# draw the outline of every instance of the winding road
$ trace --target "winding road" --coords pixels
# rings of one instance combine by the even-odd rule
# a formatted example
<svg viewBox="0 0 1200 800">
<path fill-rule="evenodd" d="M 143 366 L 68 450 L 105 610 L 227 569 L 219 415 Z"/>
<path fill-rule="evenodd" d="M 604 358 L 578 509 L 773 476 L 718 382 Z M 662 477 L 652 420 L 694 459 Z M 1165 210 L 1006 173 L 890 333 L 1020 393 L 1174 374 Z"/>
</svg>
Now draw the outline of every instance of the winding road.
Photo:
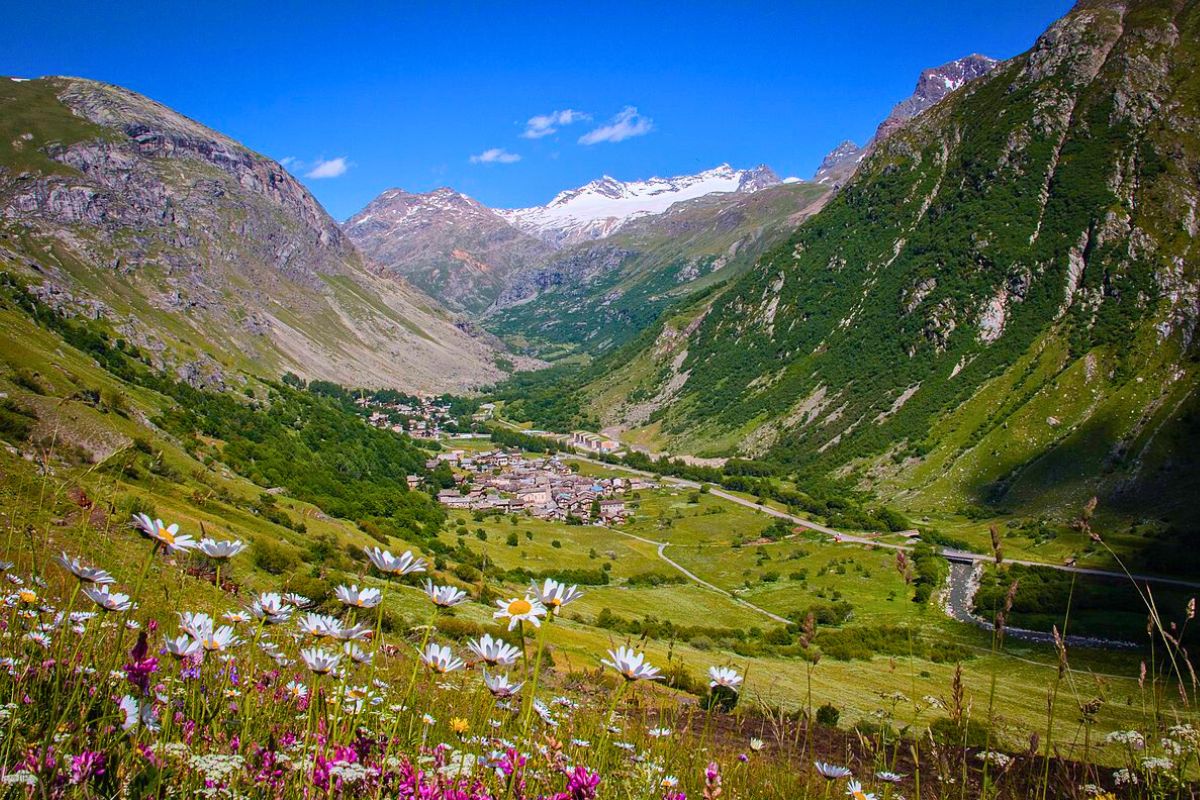
<svg viewBox="0 0 1200 800">
<path fill-rule="evenodd" d="M 907 551 L 913 549 L 911 544 L 883 542 L 871 537 L 840 531 L 789 513 L 762 505 L 719 488 L 709 485 L 708 493 L 774 517 L 785 519 L 796 525 L 831 536 L 839 543 L 851 543 L 888 549 Z M 1053 569 L 1076 574 L 1152 583 L 1187 588 L 1200 589 L 1200 581 L 1196 581 L 1145 574 L 1126 574 L 1125 572 L 1060 564 L 1039 561 L 1005 558 L 1006 563 Z M 947 548 L 943 548 L 941 554 L 953 563 L 985 563 L 993 560 L 991 555 Z M 652 478 L 654 473 L 621 465 L 616 465 L 576 454 L 569 457 L 603 467 L 620 470 Z M 662 482 L 683 488 L 699 489 L 702 484 L 690 480 L 668 476 L 661 476 Z"/>
</svg>

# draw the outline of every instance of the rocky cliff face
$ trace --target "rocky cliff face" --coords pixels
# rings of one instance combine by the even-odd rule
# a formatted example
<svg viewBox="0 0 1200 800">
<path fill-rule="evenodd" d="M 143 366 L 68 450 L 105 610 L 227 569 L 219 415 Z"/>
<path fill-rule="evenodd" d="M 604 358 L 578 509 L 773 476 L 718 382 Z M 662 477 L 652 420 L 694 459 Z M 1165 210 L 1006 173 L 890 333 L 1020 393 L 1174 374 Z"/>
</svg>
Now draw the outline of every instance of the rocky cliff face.
<svg viewBox="0 0 1200 800">
<path fill-rule="evenodd" d="M 1185 444 L 1198 407 L 1196 345 L 1200 289 L 1197 210 L 1200 205 L 1200 149 L 1192 133 L 1200 122 L 1200 10 L 1193 2 L 1083 2 L 1046 32 L 1029 51 L 955 91 L 882 139 L 830 203 L 716 300 L 671 363 L 642 364 L 637 374 L 656 376 L 637 395 L 667 398 L 649 419 L 664 449 L 722 455 L 769 453 L 807 475 L 835 474 L 871 486 L 885 485 L 917 508 L 949 498 L 997 504 L 1031 504 L 1054 511 L 1098 493 L 1108 503 L 1163 515 L 1184 510 L 1183 498 L 1200 487 L 1200 463 Z"/>
<path fill-rule="evenodd" d="M 853 141 L 847 140 L 825 156 L 821 164 L 813 177 L 813 181 L 824 185 L 839 186 L 851 176 L 866 153 L 866 149 L 857 145 Z"/>
<path fill-rule="evenodd" d="M 950 93 L 989 73 L 1000 62 L 987 56 L 973 54 L 936 67 L 924 70 L 919 77 L 913 94 L 896 104 L 877 130 L 873 141 L 881 141 L 904 125 L 909 120 L 919 115 L 939 102 Z"/>
<path fill-rule="evenodd" d="M 813 181 L 831 186 L 841 186 L 852 176 L 865 156 L 870 153 L 876 144 L 937 103 L 952 92 L 990 72 L 999 62 L 978 53 L 923 71 L 912 94 L 894 106 L 888 116 L 878 127 L 874 136 L 863 148 L 848 140 L 843 142 L 826 156 L 814 176 Z"/>
<path fill-rule="evenodd" d="M 521 231 L 478 202 L 446 187 L 426 194 L 412 194 L 399 189 L 387 190 L 344 224 L 345 231 L 364 254 L 390 272 L 397 274 L 456 310 L 478 312 L 488 307 L 505 288 L 512 273 L 544 263 L 555 251 L 549 244 Z"/>
<path fill-rule="evenodd" d="M 28 273 L 46 296 L 63 305 L 97 309 L 130 337 L 189 377 L 201 373 L 218 382 L 224 372 L 242 369 L 275 377 L 287 368 L 305 376 L 419 389 L 460 388 L 497 377 L 492 346 L 463 334 L 437 305 L 409 286 L 368 270 L 352 243 L 310 194 L 278 164 L 144 97 L 117 87 L 69 77 L 23 82 L 0 79 L 3 137 L 0 147 L 0 253 L 5 269 Z"/>
</svg>

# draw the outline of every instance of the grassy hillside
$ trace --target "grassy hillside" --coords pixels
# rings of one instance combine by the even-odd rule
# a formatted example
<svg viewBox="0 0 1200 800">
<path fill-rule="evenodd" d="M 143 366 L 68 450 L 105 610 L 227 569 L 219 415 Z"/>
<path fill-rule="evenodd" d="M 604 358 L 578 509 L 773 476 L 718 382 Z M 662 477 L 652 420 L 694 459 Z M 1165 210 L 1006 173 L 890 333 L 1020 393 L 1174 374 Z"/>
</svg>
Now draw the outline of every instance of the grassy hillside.
<svg viewBox="0 0 1200 800">
<path fill-rule="evenodd" d="M 711 456 L 754 455 L 784 465 L 802 482 L 835 478 L 896 500 L 917 515 L 975 512 L 975 508 L 1067 521 L 1091 497 L 1128 520 L 1154 519 L 1167 539 L 1193 527 L 1198 464 L 1187 445 L 1196 425 L 1196 272 L 1197 142 L 1185 121 L 1198 115 L 1195 5 L 1146 2 L 1131 4 L 1082 4 L 1023 54 L 957 92 L 881 143 L 845 188 L 727 289 L 677 310 L 633 347 L 556 393 L 587 419 L 655 449 Z"/>
<path fill-rule="evenodd" d="M 407 284 L 373 273 L 318 203 L 280 165 L 144 97 L 110 85 L 65 77 L 19 81 L 3 78 L 0 89 L 0 268 L 36 285 L 36 291 L 54 306 L 106 319 L 115 329 L 196 385 L 219 385 L 226 375 L 245 371 L 274 378 L 289 369 L 305 376 L 435 391 L 466 388 L 498 378 L 496 340 L 468 336 L 439 305 Z"/>
</svg>

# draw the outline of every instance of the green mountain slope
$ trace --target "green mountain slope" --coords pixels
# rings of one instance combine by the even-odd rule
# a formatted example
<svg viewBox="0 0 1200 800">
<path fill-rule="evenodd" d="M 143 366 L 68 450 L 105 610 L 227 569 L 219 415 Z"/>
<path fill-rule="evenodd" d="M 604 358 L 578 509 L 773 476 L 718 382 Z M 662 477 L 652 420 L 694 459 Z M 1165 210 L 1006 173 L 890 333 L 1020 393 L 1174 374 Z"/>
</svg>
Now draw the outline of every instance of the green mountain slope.
<svg viewBox="0 0 1200 800">
<path fill-rule="evenodd" d="M 1083 2 L 1045 33 L 1031 50 L 949 97 L 882 142 L 841 192 L 727 291 L 698 303 L 574 396 L 606 425 L 630 430 L 625 436 L 667 449 L 711 455 L 767 455 L 804 475 L 834 475 L 899 496 L 913 510 L 968 502 L 1065 508 L 1099 491 L 1107 502 L 1159 515 L 1189 515 L 1188 492 L 1199 489 L 1195 451 L 1185 444 L 1196 429 L 1197 232 L 1200 195 L 1200 10 L 1196 2 Z"/>
<path fill-rule="evenodd" d="M 148 99 L 114 86 L 72 78 L 48 78 L 31 81 L 0 79 L 0 269 L 22 276 L 52 306 L 105 318 L 119 333 L 194 384 L 220 385 L 239 370 L 274 377 L 289 369 L 307 377 L 426 390 L 459 389 L 496 379 L 496 342 L 467 335 L 435 302 L 406 284 L 369 270 L 349 240 L 307 191 L 276 163 Z"/>
<path fill-rule="evenodd" d="M 779 242 L 829 196 L 827 187 L 803 183 L 778 185 L 747 194 L 715 194 L 676 204 L 667 212 L 632 221 L 608 237 L 575 245 L 555 255 L 546 265 L 516 274 L 484 319 L 488 328 L 517 346 L 523 346 L 542 356 L 579 350 L 600 355 L 630 340 L 654 322 L 665 308 L 716 283 L 732 280 L 747 270 L 762 253 Z"/>
</svg>

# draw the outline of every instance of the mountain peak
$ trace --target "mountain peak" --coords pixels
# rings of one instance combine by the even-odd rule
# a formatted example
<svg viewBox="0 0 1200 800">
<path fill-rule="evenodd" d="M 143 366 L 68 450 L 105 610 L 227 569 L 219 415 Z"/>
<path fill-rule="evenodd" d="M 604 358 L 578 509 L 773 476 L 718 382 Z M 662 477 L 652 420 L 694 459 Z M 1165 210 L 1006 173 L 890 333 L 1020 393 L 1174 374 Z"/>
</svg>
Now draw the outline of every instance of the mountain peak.
<svg viewBox="0 0 1200 800">
<path fill-rule="evenodd" d="M 780 183 L 780 177 L 764 164 L 748 170 L 735 169 L 727 163 L 723 163 L 695 174 L 624 182 L 607 175 L 577 188 L 560 192 L 547 205 L 496 212 L 511 224 L 548 242 L 561 246 L 608 236 L 631 219 L 662 213 L 676 203 L 710 194 L 734 192 L 749 193 Z"/>
<path fill-rule="evenodd" d="M 950 93 L 987 74 L 999 63 L 996 59 L 976 53 L 922 71 L 918 78 L 913 94 L 895 105 L 885 120 L 878 127 L 875 135 L 863 148 L 846 139 L 826 155 L 813 178 L 815 182 L 835 186 L 843 184 L 853 175 L 859 164 L 876 145 L 912 119 L 937 103 Z"/>
</svg>

